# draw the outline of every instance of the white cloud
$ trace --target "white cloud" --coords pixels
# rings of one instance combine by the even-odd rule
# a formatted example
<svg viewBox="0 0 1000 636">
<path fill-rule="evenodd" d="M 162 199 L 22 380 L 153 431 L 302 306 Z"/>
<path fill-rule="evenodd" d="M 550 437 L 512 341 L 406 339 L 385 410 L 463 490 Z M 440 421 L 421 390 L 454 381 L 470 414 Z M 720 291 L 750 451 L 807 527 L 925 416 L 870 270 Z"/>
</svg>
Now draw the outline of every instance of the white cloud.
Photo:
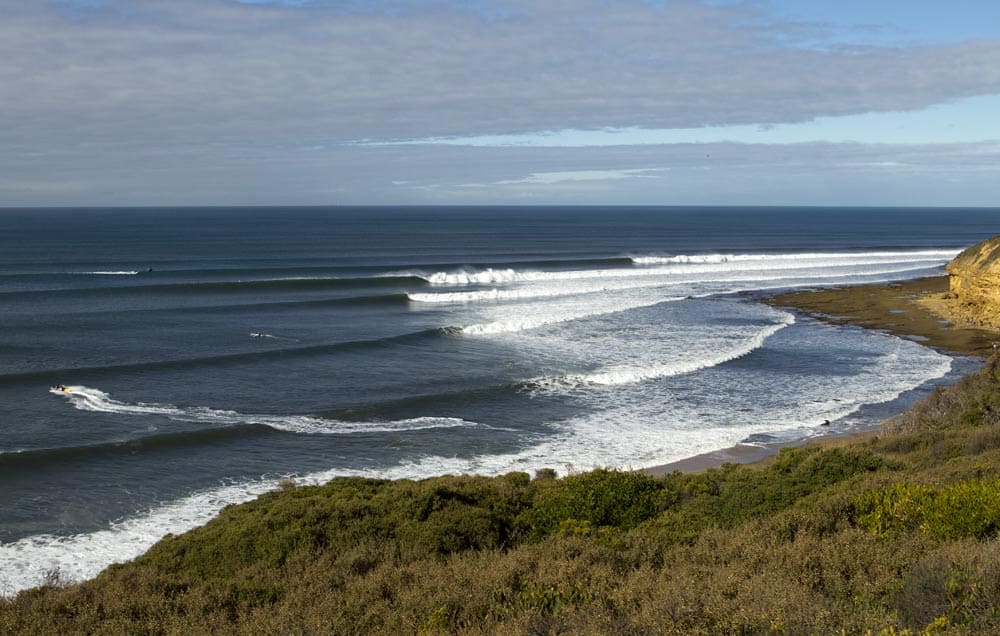
<svg viewBox="0 0 1000 636">
<path fill-rule="evenodd" d="M 513 16 L 490 21 L 468 12 L 441 10 L 395 15 L 353 15 L 324 10 L 185 0 L 114 3 L 109 0 L 104 8 L 68 18 L 39 9 L 14 9 L 0 26 L 0 54 L 6 98 L 0 108 L 5 120 L 24 123 L 10 141 L 25 144 L 44 136 L 47 129 L 83 143 L 115 138 L 164 143 L 212 139 L 225 142 L 250 136 L 279 139 L 375 139 L 631 126 L 664 128 L 793 122 L 829 115 L 918 108 L 959 97 L 1000 92 L 1000 42 L 963 43 L 949 46 L 821 52 L 779 45 L 771 37 L 779 27 L 752 26 L 747 9 L 707 6 L 688 0 L 675 0 L 661 10 L 635 0 L 510 3 Z"/>
<path fill-rule="evenodd" d="M 903 112 L 882 112 L 819 118 L 807 122 L 763 125 L 737 125 L 693 128 L 653 129 L 634 128 L 591 130 L 568 130 L 502 135 L 485 135 L 374 142 L 358 142 L 365 145 L 406 145 L 437 144 L 467 146 L 525 147 L 575 147 L 729 142 L 782 144 L 814 142 L 903 143 L 919 144 L 938 143 L 974 143 L 987 140 L 1000 140 L 1000 95 L 969 98 L 917 111 Z"/>
<path fill-rule="evenodd" d="M 566 182 L 591 181 L 603 181 L 649 177 L 660 169 L 645 169 L 593 170 L 582 170 L 547 172 L 534 173 L 519 179 L 497 181 L 494 185 L 529 184 L 552 184 Z"/>
<path fill-rule="evenodd" d="M 565 129 L 654 128 L 781 125 L 821 117 L 917 109 L 971 96 L 1000 94 L 1000 41 L 984 41 L 895 48 L 833 46 L 825 50 L 796 46 L 802 25 L 777 22 L 747 2 L 727 7 L 688 0 L 672 0 L 661 9 L 640 0 L 514 0 L 492 3 L 487 14 L 476 3 L 392 2 L 393 11 L 379 11 L 380 3 L 245 4 L 227 0 L 112 0 L 81 4 L 0 0 L 0 148 L 0 167 L 12 182 L 91 183 L 91 196 L 76 202 L 142 202 L 144 197 L 159 196 L 157 203 L 280 202 L 306 196 L 382 201 L 395 180 L 441 185 L 522 180 L 523 188 L 587 187 L 610 179 L 539 181 L 545 173 L 659 170 L 665 165 L 646 162 L 647 152 L 631 148 L 586 155 L 586 161 L 546 158 L 512 149 L 507 153 L 451 152 L 419 146 L 406 150 L 366 150 L 345 145 L 358 138 L 378 141 L 448 136 L 492 135 Z M 0 186 L 0 205 L 53 200 Z M 657 153 L 687 157 L 693 170 L 706 151 L 653 147 Z"/>
</svg>

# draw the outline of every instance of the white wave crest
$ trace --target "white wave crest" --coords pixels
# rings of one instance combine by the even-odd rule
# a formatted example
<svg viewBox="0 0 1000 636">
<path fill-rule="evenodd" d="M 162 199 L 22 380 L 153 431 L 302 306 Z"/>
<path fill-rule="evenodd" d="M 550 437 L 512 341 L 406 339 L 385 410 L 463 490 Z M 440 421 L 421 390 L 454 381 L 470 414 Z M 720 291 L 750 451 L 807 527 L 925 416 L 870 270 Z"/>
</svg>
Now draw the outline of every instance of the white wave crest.
<svg viewBox="0 0 1000 636">
<path fill-rule="evenodd" d="M 727 273 L 706 272 L 708 276 L 686 275 L 681 277 L 667 273 L 667 269 L 649 270 L 637 277 L 620 275 L 586 282 L 560 281 L 554 280 L 514 289 L 495 288 L 469 291 L 439 292 L 417 292 L 406 294 L 411 302 L 431 304 L 466 304 L 482 302 L 505 302 L 555 298 L 588 294 L 609 293 L 654 288 L 706 285 L 719 285 L 733 283 L 747 283 L 735 289 L 726 288 L 720 293 L 822 284 L 827 285 L 851 282 L 858 278 L 868 279 L 876 276 L 879 280 L 923 272 L 929 273 L 939 263 L 905 262 L 900 264 L 888 263 L 881 266 L 869 266 L 865 269 L 846 269 L 825 273 L 814 270 L 807 273 L 766 273 L 771 270 L 756 271 L 734 270 Z M 766 283 L 781 283 L 785 283 L 765 286 Z"/>
<path fill-rule="evenodd" d="M 518 300 L 529 298 L 538 297 L 538 294 L 524 293 L 514 290 L 507 291 L 494 288 L 493 289 L 468 292 L 419 293 L 411 293 L 407 295 L 412 302 L 431 303 L 458 303 L 492 301 L 511 300 Z"/>
<path fill-rule="evenodd" d="M 94 275 L 117 276 L 132 275 L 136 275 L 140 272 L 132 270 L 126 271 L 93 271 L 83 272 L 83 274 L 88 275 Z"/>
<path fill-rule="evenodd" d="M 686 297 L 647 297 L 623 301 L 607 302 L 600 304 L 578 304 L 569 308 L 538 315 L 525 316 L 523 312 L 518 312 L 517 316 L 495 321 L 470 325 L 461 328 L 460 333 L 467 335 L 490 335 L 519 332 L 539 328 L 544 326 L 626 311 L 684 299 Z"/>
<path fill-rule="evenodd" d="M 822 270 L 853 268 L 877 268 L 895 264 L 910 269 L 941 266 L 956 254 L 959 250 L 924 250 L 905 252 L 753 254 L 726 254 L 632 257 L 633 267 L 545 271 L 527 271 L 486 269 L 474 271 L 442 272 L 420 276 L 433 285 L 450 286 L 552 282 L 557 283 L 569 281 L 651 278 L 676 279 L 680 276 L 697 276 L 705 280 L 715 280 L 719 274 L 746 274 L 772 272 L 810 271 L 814 274 Z M 420 302 L 435 302 L 427 295 L 419 295 Z"/>
<path fill-rule="evenodd" d="M 543 389 L 553 389 L 591 385 L 618 386 L 685 374 L 712 367 L 740 358 L 763 346 L 766 340 L 781 330 L 795 322 L 795 317 L 791 314 L 783 312 L 779 322 L 769 325 L 731 348 L 695 358 L 637 367 L 621 365 L 613 366 L 597 372 L 538 379 L 530 383 Z"/>
<path fill-rule="evenodd" d="M 718 264 L 740 262 L 832 260 L 847 260 L 863 262 L 880 261 L 884 259 L 896 259 L 903 258 L 909 260 L 917 259 L 948 260 L 958 254 L 960 250 L 920 250 L 916 251 L 891 251 L 853 253 L 849 252 L 768 254 L 703 254 L 664 256 L 639 256 L 630 258 L 635 265 L 680 264 Z"/>
<path fill-rule="evenodd" d="M 307 435 L 397 432 L 439 428 L 451 428 L 477 426 L 477 424 L 459 418 L 443 417 L 422 417 L 383 422 L 356 422 L 328 419 L 305 415 L 286 415 L 246 414 L 235 411 L 196 406 L 186 407 L 153 403 L 128 403 L 113 399 L 106 392 L 90 387 L 76 385 L 66 387 L 70 391 L 62 394 L 79 410 L 132 415 L 160 415 L 174 420 L 224 426 L 247 424 L 263 425 L 281 431 Z"/>
<path fill-rule="evenodd" d="M 507 283 L 523 279 L 523 275 L 510 268 L 499 270 L 488 268 L 480 271 L 465 271 L 449 273 L 445 272 L 439 272 L 424 278 L 433 285 L 455 285 L 486 284 Z"/>
<path fill-rule="evenodd" d="M 648 283 L 631 284 L 620 284 L 612 286 L 604 284 L 592 285 L 579 285 L 535 286 L 526 288 L 506 290 L 496 288 L 463 292 L 410 293 L 407 298 L 412 301 L 422 303 L 464 303 L 513 301 L 570 296 L 600 292 L 619 291 L 648 287 Z"/>
</svg>

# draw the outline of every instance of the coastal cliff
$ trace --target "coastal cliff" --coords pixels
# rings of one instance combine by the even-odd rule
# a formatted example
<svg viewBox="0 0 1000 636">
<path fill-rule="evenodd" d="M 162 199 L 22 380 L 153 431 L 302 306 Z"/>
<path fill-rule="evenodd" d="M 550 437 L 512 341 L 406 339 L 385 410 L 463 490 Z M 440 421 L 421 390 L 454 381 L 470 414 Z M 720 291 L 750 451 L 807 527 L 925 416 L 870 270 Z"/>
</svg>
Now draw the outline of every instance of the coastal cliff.
<svg viewBox="0 0 1000 636">
<path fill-rule="evenodd" d="M 947 265 L 946 270 L 949 274 L 950 308 L 956 318 L 961 321 L 972 325 L 994 329 L 1000 328 L 1000 234 L 971 246 L 962 252 Z"/>
</svg>

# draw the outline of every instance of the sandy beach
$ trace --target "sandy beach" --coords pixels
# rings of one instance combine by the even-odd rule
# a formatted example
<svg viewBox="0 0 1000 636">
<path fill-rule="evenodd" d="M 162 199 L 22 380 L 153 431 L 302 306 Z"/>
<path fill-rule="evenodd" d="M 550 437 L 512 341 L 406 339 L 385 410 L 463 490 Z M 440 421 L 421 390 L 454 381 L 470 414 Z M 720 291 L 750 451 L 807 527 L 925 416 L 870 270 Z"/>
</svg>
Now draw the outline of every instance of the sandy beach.
<svg viewBox="0 0 1000 636">
<path fill-rule="evenodd" d="M 765 303 L 835 324 L 850 324 L 869 329 L 879 330 L 916 341 L 947 353 L 974 356 L 986 356 L 993 352 L 995 343 L 1000 342 L 1000 333 L 959 323 L 949 311 L 947 275 L 900 282 L 789 291 L 760 298 Z M 774 455 L 786 444 L 756 445 L 741 444 L 643 470 L 648 474 L 660 476 L 674 472 L 698 472 L 718 467 L 726 463 L 754 463 Z M 874 433 L 872 431 L 848 433 L 831 428 L 828 434 L 798 442 L 802 444 L 821 443 L 842 443 Z"/>
</svg>

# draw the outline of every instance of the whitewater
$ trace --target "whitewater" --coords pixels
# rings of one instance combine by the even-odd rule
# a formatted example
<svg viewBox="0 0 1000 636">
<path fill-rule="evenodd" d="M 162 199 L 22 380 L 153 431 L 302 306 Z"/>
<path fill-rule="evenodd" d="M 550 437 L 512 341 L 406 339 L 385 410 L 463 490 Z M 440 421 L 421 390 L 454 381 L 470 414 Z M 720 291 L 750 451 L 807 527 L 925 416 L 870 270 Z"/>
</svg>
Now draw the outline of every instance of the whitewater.
<svg viewBox="0 0 1000 636">
<path fill-rule="evenodd" d="M 247 501 L 288 481 L 314 485 L 342 475 L 412 480 L 447 473 L 498 474 L 552 468 L 562 475 L 599 466 L 637 470 L 736 445 L 792 442 L 833 431 L 863 430 L 973 364 L 892 335 L 833 325 L 758 302 L 761 294 L 777 290 L 904 280 L 941 274 L 943 265 L 995 221 L 990 215 L 962 211 L 959 222 L 921 211 L 685 209 L 297 209 L 142 211 L 16 211 L 0 217 L 0 365 L 0 485 L 0 594 L 10 595 L 57 575 L 63 580 L 91 579 L 109 564 L 135 558 L 166 534 L 178 534 L 209 521 L 226 505 Z M 56 221 L 66 230 L 58 247 L 46 229 Z M 69 391 L 48 393 L 55 383 Z"/>
</svg>

